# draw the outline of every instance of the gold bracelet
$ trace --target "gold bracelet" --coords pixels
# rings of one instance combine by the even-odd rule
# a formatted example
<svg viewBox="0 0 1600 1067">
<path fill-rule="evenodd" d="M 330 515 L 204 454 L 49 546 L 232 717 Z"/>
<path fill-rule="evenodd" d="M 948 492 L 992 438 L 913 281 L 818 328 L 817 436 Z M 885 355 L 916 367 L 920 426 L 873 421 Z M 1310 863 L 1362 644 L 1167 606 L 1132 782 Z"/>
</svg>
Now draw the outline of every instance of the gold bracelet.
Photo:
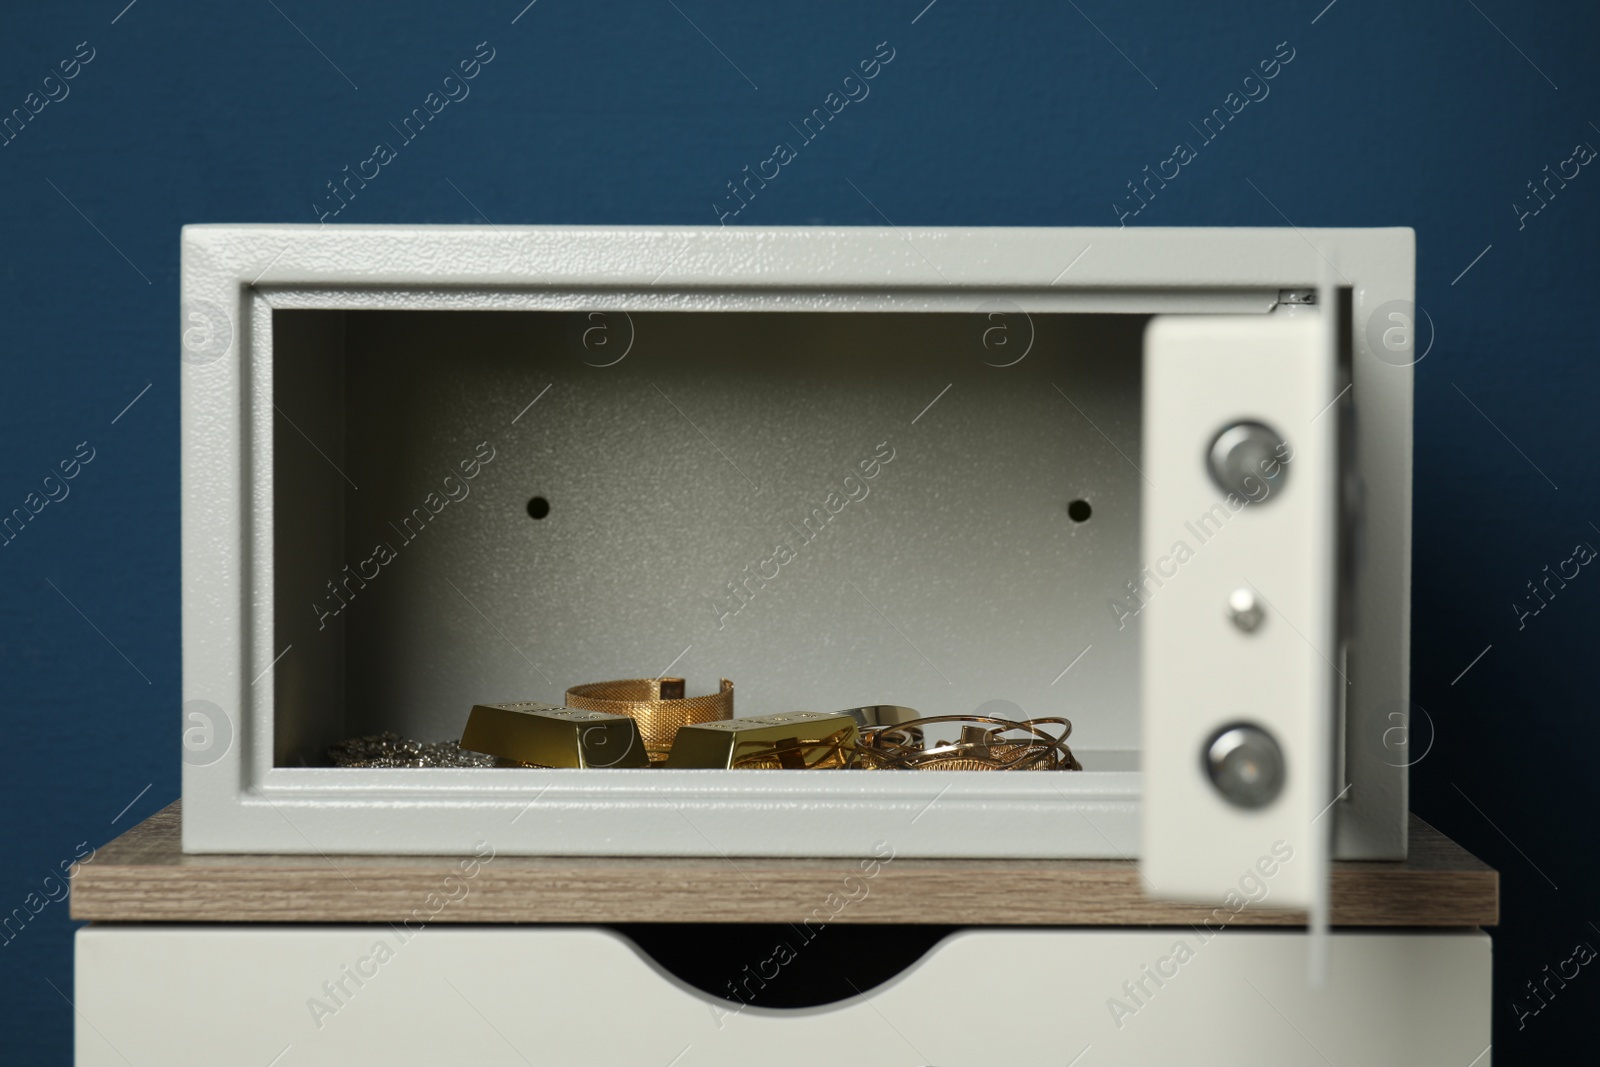
<svg viewBox="0 0 1600 1067">
<path fill-rule="evenodd" d="M 650 761 L 656 763 L 665 761 L 679 727 L 734 718 L 734 685 L 727 679 L 722 679 L 719 692 L 697 697 L 685 697 L 685 681 L 681 678 L 627 679 L 586 684 L 570 688 L 565 694 L 565 705 L 570 708 L 627 715 L 635 719 Z"/>
</svg>

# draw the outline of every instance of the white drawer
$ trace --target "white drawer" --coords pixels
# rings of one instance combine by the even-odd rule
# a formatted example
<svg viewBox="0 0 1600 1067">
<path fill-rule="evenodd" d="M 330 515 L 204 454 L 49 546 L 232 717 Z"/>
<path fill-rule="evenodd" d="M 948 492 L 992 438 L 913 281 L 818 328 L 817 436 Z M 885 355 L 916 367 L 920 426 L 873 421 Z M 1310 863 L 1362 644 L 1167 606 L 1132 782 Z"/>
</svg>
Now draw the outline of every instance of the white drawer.
<svg viewBox="0 0 1600 1067">
<path fill-rule="evenodd" d="M 81 1067 L 236 1063 L 297 1067 L 319 1065 L 557 1064 L 699 1067 L 827 1063 L 847 1065 L 1143 1065 L 1172 1062 L 1233 1067 L 1341 1064 L 1488 1067 L 1492 946 L 1484 933 L 1336 933 L 1331 937 L 1329 983 L 1319 991 L 1306 988 L 1307 937 L 1293 932 L 1228 931 L 1205 940 L 1192 929 L 1038 930 L 969 929 L 950 936 L 897 978 L 859 997 L 825 1007 L 789 1010 L 745 1008 L 692 989 L 667 974 L 613 930 L 587 927 L 432 927 L 406 938 L 392 926 L 140 926 L 85 927 L 76 934 L 77 1064 Z M 747 961 L 767 982 L 784 982 L 781 953 Z M 872 929 L 840 927 L 821 935 L 872 942 Z M 807 947 L 798 932 L 787 948 L 798 957 Z"/>
</svg>

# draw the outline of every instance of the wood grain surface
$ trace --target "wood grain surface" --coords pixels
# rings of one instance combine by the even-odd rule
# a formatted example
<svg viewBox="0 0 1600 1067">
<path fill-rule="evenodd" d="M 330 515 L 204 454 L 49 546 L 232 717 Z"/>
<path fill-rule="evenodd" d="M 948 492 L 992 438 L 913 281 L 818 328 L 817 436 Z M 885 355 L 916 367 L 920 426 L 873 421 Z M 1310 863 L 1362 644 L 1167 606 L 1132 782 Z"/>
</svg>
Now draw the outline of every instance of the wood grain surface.
<svg viewBox="0 0 1600 1067">
<path fill-rule="evenodd" d="M 496 857 L 479 861 L 469 875 L 459 857 L 268 855 L 183 855 L 178 801 L 106 845 L 77 870 L 70 899 L 73 919 L 112 922 L 361 922 L 552 923 L 805 922 L 995 925 L 1174 925 L 1287 926 L 1304 924 L 1304 914 L 1251 904 L 1238 913 L 1147 899 L 1134 862 L 1098 860 L 892 859 L 867 876 L 857 862 L 845 859 Z M 1332 922 L 1340 926 L 1474 927 L 1498 922 L 1498 873 L 1412 815 L 1409 858 L 1402 862 L 1335 862 L 1332 885 Z"/>
</svg>

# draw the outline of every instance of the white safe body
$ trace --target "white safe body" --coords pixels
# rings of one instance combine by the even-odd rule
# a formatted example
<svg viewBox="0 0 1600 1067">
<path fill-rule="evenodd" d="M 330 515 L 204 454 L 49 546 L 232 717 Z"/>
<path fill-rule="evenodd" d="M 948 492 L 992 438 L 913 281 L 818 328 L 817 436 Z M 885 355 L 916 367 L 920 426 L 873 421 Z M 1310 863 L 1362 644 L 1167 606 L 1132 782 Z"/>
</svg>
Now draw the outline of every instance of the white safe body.
<svg viewBox="0 0 1600 1067">
<path fill-rule="evenodd" d="M 183 844 L 186 852 L 467 853 L 491 824 L 506 854 L 865 855 L 882 839 L 907 856 L 1128 857 L 1160 858 L 1174 895 L 1209 896 L 1277 838 L 1305 839 L 1307 862 L 1283 902 L 1307 904 L 1328 858 L 1401 858 L 1406 848 L 1414 240 L 1411 230 L 482 227 L 206 225 L 185 227 L 182 248 Z M 329 742 L 386 728 L 427 741 L 456 737 L 472 702 L 548 700 L 583 681 L 682 674 L 695 694 L 733 678 L 738 715 L 899 703 L 933 714 L 993 710 L 1070 717 L 1082 773 L 345 769 L 314 765 Z M 1238 545 L 1199 552 L 1156 595 L 1143 570 L 1167 550 L 1152 517 L 1199 500 L 1203 447 L 1171 446 L 1161 432 L 1196 412 L 1249 417 L 1265 404 L 1301 452 L 1282 500 L 1230 520 Z M 1284 802 L 1264 815 L 1222 805 L 1204 779 L 1187 702 L 1142 707 L 1142 694 L 1185 691 L 1231 689 L 1252 718 L 1273 723 L 1291 760 Z M 1241 660 L 1208 574 L 1236 555 L 1257 561 L 1286 591 Z M 1226 323 L 1269 342 L 1242 371 Z M 1280 334 L 1301 362 L 1280 377 L 1268 350 Z M 1219 863 L 1195 857 L 1194 841 L 1218 841 Z M 529 519 L 530 497 L 548 498 L 549 518 Z M 1297 507 L 1292 533 L 1262 533 Z M 1067 517 L 1073 499 L 1093 505 L 1085 523 Z M 1260 700 L 1261 668 L 1284 699 Z M 794 558 L 770 571 L 785 538 Z"/>
</svg>

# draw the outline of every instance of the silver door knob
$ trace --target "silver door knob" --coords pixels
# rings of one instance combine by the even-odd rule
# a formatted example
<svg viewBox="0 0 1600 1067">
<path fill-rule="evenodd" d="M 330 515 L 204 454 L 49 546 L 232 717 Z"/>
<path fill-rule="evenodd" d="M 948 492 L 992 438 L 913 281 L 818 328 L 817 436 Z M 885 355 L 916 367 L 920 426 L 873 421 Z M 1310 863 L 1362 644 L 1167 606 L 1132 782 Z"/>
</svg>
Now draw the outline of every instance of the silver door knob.
<svg viewBox="0 0 1600 1067">
<path fill-rule="evenodd" d="M 1291 451 L 1281 435 L 1266 425 L 1255 422 L 1238 422 L 1223 428 L 1212 441 L 1207 457 L 1209 470 L 1214 481 L 1224 492 L 1234 494 L 1255 504 L 1266 502 L 1285 485 Z"/>
<path fill-rule="evenodd" d="M 1259 808 L 1270 804 L 1281 792 L 1285 777 L 1284 758 L 1280 747 L 1270 733 L 1259 727 L 1248 724 L 1233 724 L 1217 732 L 1208 743 L 1203 754 L 1204 767 L 1213 785 L 1223 797 L 1236 806 L 1247 808 Z"/>
</svg>

